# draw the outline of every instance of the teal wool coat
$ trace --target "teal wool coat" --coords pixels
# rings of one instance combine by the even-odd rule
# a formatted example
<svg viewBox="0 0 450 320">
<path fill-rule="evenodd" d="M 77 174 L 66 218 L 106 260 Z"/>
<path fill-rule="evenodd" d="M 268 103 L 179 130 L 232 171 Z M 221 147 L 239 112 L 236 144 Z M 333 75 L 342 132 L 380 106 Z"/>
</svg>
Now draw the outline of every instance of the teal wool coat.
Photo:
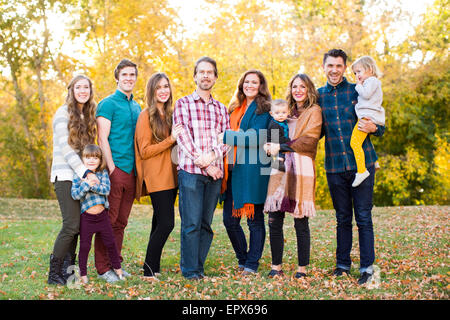
<svg viewBox="0 0 450 320">
<path fill-rule="evenodd" d="M 247 109 L 240 123 L 239 131 L 226 130 L 224 136 L 224 143 L 233 147 L 237 146 L 236 155 L 236 162 L 233 167 L 231 175 L 232 181 L 232 193 L 235 209 L 239 209 L 243 207 L 245 203 L 260 204 L 264 204 L 266 198 L 268 183 L 270 175 L 270 157 L 268 157 L 263 149 L 263 145 L 267 142 L 267 131 L 271 118 L 268 112 L 261 114 L 256 114 L 257 103 L 254 100 Z M 231 150 L 229 163 L 232 163 L 232 152 Z"/>
</svg>

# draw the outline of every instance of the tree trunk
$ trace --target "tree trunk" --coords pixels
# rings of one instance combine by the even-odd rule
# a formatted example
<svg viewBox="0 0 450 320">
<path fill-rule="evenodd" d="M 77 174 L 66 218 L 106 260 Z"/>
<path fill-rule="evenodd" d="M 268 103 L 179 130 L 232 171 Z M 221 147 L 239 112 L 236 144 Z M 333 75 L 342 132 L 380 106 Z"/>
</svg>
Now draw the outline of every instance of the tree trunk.
<svg viewBox="0 0 450 320">
<path fill-rule="evenodd" d="M 27 150 L 28 155 L 30 159 L 30 163 L 34 180 L 34 189 L 36 190 L 34 196 L 38 198 L 42 197 L 39 186 L 39 172 L 37 164 L 37 159 L 34 153 L 32 142 L 34 138 L 32 136 L 29 129 L 28 125 L 28 121 L 26 113 L 26 107 L 25 96 L 22 89 L 20 87 L 17 77 L 16 72 L 13 68 L 13 64 L 10 63 L 11 73 L 12 78 L 15 91 L 15 95 L 17 103 L 17 113 L 19 114 L 27 141 L 27 145 L 23 147 Z"/>
</svg>

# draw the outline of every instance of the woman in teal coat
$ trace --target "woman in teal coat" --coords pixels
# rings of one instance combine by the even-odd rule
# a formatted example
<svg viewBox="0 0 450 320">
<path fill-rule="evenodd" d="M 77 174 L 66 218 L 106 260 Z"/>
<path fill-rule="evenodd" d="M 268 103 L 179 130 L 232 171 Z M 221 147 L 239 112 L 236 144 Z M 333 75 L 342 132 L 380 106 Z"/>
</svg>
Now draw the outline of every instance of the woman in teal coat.
<svg viewBox="0 0 450 320">
<path fill-rule="evenodd" d="M 264 75 L 259 70 L 249 70 L 243 74 L 238 83 L 238 87 L 230 105 L 230 125 L 231 129 L 218 136 L 226 144 L 232 147 L 225 160 L 225 173 L 222 185 L 222 193 L 224 200 L 223 221 L 237 258 L 239 270 L 244 275 L 257 272 L 259 261 L 262 255 L 266 235 L 263 210 L 270 173 L 270 159 L 263 150 L 263 146 L 267 139 L 267 130 L 270 120 L 270 110 L 271 98 Z M 240 223 L 241 217 L 247 217 L 247 222 L 250 232 L 249 247 Z"/>
</svg>

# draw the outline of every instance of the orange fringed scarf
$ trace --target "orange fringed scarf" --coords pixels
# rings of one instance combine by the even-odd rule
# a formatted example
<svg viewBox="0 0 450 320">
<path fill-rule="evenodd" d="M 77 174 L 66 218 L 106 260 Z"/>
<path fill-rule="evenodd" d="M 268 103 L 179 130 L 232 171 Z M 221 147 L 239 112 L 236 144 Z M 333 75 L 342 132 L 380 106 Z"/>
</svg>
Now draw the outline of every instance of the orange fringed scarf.
<svg viewBox="0 0 450 320">
<path fill-rule="evenodd" d="M 240 125 L 242 119 L 245 114 L 246 108 L 247 110 L 246 100 L 244 100 L 243 104 L 235 109 L 230 115 L 230 126 L 231 130 L 235 131 L 239 131 Z M 245 203 L 243 207 L 238 209 L 234 209 L 234 204 L 233 202 L 232 217 L 242 217 L 246 216 L 247 218 L 254 219 L 254 204 L 249 203 Z M 227 186 L 227 181 L 229 176 L 228 167 L 228 159 L 227 155 L 224 159 L 224 177 L 222 181 L 221 190 L 221 194 L 225 193 Z M 234 164 L 236 160 L 237 147 L 234 145 L 234 150 L 233 157 L 234 155 L 233 164 Z"/>
</svg>

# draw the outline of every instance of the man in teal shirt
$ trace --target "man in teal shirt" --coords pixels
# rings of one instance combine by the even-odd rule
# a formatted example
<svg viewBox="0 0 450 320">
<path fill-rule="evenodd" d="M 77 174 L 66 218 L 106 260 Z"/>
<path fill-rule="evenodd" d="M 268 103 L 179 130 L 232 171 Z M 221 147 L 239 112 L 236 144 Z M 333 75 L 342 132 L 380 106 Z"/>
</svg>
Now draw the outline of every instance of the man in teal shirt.
<svg viewBox="0 0 450 320">
<path fill-rule="evenodd" d="M 121 263 L 123 259 L 121 254 L 124 232 L 135 196 L 135 169 L 134 138 L 136 123 L 141 110 L 140 106 L 134 101 L 132 92 L 136 83 L 137 75 L 137 65 L 124 58 L 115 69 L 114 74 L 117 84 L 117 91 L 99 102 L 97 110 L 98 143 L 102 150 L 110 175 L 111 188 L 108 200 L 110 205 L 109 215 Z M 95 241 L 95 265 L 100 278 L 104 279 L 108 282 L 113 282 L 120 280 L 112 268 L 107 251 L 100 237 L 96 236 Z M 130 275 L 123 269 L 125 277 Z"/>
</svg>

